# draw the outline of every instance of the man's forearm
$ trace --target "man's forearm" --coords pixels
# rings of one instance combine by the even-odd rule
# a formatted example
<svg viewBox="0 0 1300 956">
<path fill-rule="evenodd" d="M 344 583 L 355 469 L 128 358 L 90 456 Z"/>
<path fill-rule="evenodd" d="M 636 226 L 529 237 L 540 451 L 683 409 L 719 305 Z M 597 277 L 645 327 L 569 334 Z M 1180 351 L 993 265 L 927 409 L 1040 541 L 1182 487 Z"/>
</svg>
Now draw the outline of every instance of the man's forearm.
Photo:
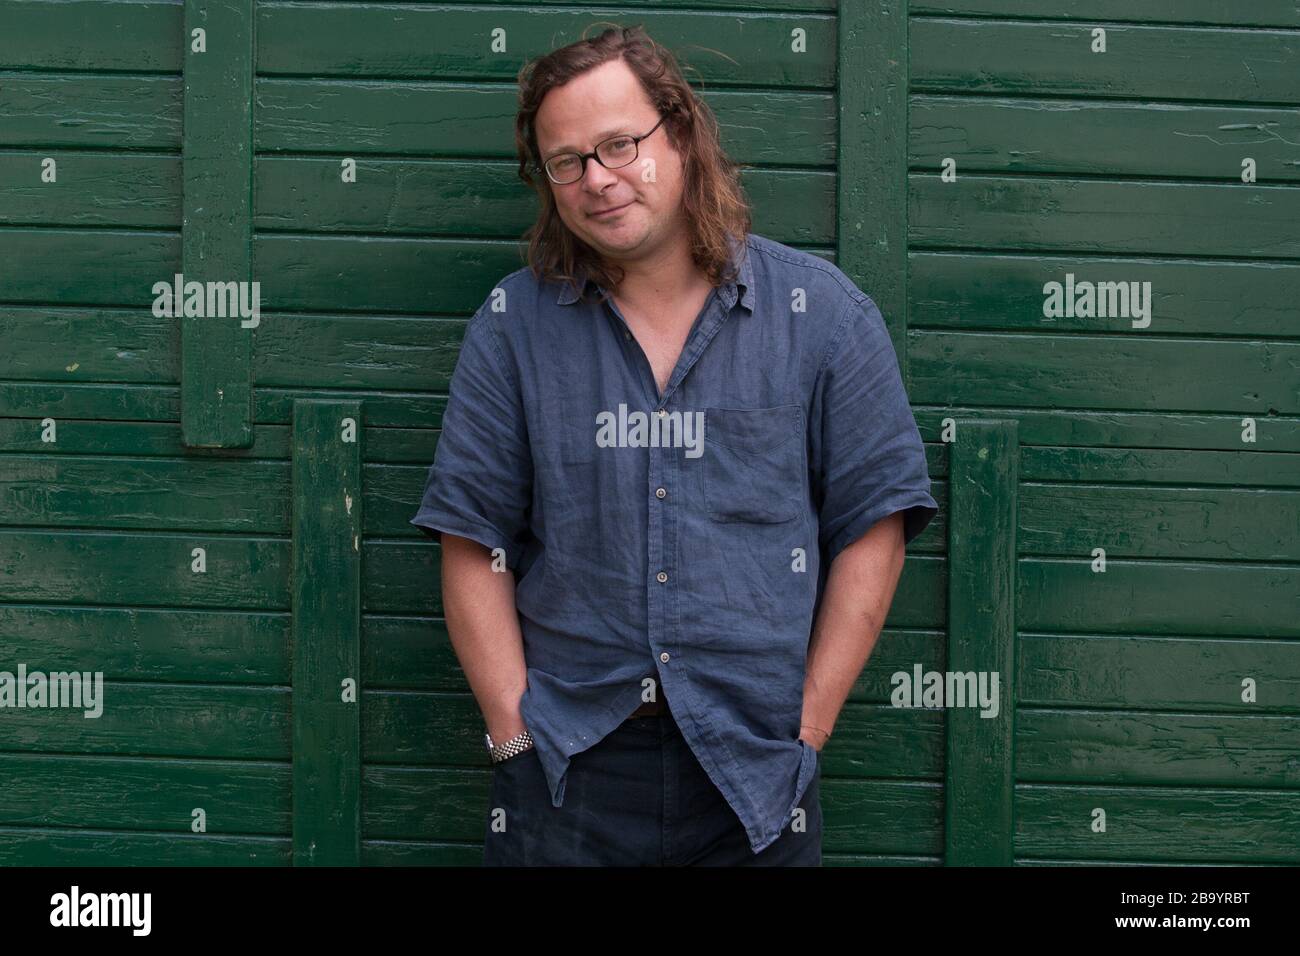
<svg viewBox="0 0 1300 956">
<path fill-rule="evenodd" d="M 897 512 L 874 525 L 868 532 L 840 552 L 832 564 L 811 639 L 804 689 L 804 704 L 800 735 L 820 751 L 826 741 L 844 703 L 877 641 L 901 574 L 905 554 L 902 513 Z"/>
<path fill-rule="evenodd" d="M 526 688 L 526 666 L 515 599 L 515 581 L 513 573 L 492 570 L 492 554 L 478 543 L 465 538 L 442 533 L 442 591 L 445 617 L 453 648 L 473 692 L 494 742 L 501 743 L 525 730 L 518 704 Z"/>
</svg>

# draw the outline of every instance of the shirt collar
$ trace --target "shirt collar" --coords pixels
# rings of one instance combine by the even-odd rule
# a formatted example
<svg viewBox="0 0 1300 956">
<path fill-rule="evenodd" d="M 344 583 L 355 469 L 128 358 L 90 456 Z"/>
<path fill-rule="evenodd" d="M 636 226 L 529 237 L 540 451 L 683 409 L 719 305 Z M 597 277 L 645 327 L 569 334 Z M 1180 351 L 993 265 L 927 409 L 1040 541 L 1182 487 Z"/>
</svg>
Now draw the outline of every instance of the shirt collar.
<svg viewBox="0 0 1300 956">
<path fill-rule="evenodd" d="M 719 288 L 718 293 L 726 309 L 730 310 L 737 301 L 752 313 L 754 307 L 753 280 L 753 268 L 747 240 L 741 243 L 733 239 L 730 241 L 731 251 L 731 264 L 733 268 L 739 265 L 739 272 L 736 280 L 726 282 Z M 577 301 L 590 285 L 594 285 L 603 291 L 603 287 L 586 277 L 584 269 L 579 265 L 576 275 L 577 283 L 564 282 L 556 304 L 568 305 Z"/>
</svg>

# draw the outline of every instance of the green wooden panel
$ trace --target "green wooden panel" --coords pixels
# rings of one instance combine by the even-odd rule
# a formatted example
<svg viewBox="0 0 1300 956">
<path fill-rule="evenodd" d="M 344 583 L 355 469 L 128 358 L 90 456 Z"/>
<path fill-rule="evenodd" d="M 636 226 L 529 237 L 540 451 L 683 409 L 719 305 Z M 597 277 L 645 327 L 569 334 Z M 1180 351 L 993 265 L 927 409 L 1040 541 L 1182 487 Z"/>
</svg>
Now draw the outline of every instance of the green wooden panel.
<svg viewBox="0 0 1300 956">
<path fill-rule="evenodd" d="M 1130 449 L 1022 447 L 1021 479 L 1039 481 L 1143 482 L 1150 484 L 1169 483 L 1186 484 L 1191 483 L 1256 487 L 1263 486 L 1300 487 L 1300 455 L 1238 451 L 1222 452 L 1175 449 Z"/>
<path fill-rule="evenodd" d="M 212 534 L 88 533 L 0 529 L 0 572 L 6 576 L 6 601 L 30 602 L 264 609 L 288 609 L 289 545 L 287 539 Z M 206 571 L 194 571 L 197 548 L 205 552 Z"/>
<path fill-rule="evenodd" d="M 908 23 L 905 0 L 869 0 L 840 6 L 839 48 L 837 202 L 837 261 L 850 279 L 872 296 L 889 331 L 905 385 L 911 370 L 906 356 L 908 316 L 907 285 L 907 147 Z"/>
<path fill-rule="evenodd" d="M 359 859 L 361 726 L 360 606 L 362 501 L 361 402 L 297 401 L 294 406 L 293 437 L 293 565 L 292 592 L 293 668 L 293 816 L 294 864 L 300 866 L 356 865 Z"/>
<path fill-rule="evenodd" d="M 7 379 L 52 382 L 100 382 L 177 383 L 180 365 L 177 356 L 179 334 L 171 321 L 154 317 L 149 309 L 45 308 L 0 306 L 0 336 L 6 347 L 4 374 Z M 47 445 L 43 450 L 58 451 Z"/>
<path fill-rule="evenodd" d="M 23 419 L 0 419 L 0 452 L 44 452 L 50 455 L 127 455 L 133 457 L 172 457 L 183 453 L 193 461 L 279 459 L 289 459 L 289 435 L 287 425 L 260 425 L 256 428 L 254 445 L 248 449 L 184 450 L 178 426 L 170 423 L 115 421 L 92 422 L 78 421 L 60 434 L 60 442 L 52 445 L 40 442 L 39 430 Z M 367 462 L 418 465 L 427 468 L 434 455 L 439 430 L 427 428 L 367 428 L 364 442 Z"/>
<path fill-rule="evenodd" d="M 952 407 L 930 408 L 922 406 L 914 409 L 923 439 L 938 441 L 943 421 L 948 418 L 1014 415 L 1018 420 L 1023 444 L 1079 446 L 1104 445 L 1138 448 L 1193 449 L 1236 451 L 1243 449 L 1241 415 L 1165 414 L 1131 412 L 1048 409 Z M 1261 417 L 1255 451 L 1300 452 L 1300 417 Z M 1289 459 L 1281 459 L 1278 464 L 1284 468 Z"/>
<path fill-rule="evenodd" d="M 955 183 L 945 184 L 936 175 L 912 175 L 909 197 L 910 238 L 914 248 L 923 246 L 1179 255 L 1300 259 L 1300 238 L 1294 224 L 1300 217 L 1300 188 L 1278 185 L 1133 182 L 1045 179 L 960 175 Z"/>
<path fill-rule="evenodd" d="M 1261 714 L 1300 713 L 1300 642 L 1281 640 L 1167 638 L 1021 633 L 1018 640 L 1017 699 L 1022 706 L 1071 706 L 1215 710 L 1251 713 L 1250 720 L 1266 720 Z M 1250 676 L 1257 684 L 1257 702 L 1242 702 L 1242 680 Z M 1292 774 L 1300 772 L 1300 764 L 1293 759 L 1288 766 L 1279 762 L 1276 767 Z"/>
<path fill-rule="evenodd" d="M 958 177 L 969 172 L 1076 173 L 1105 176 L 1199 177 L 1227 183 L 1240 181 L 1244 157 L 1255 159 L 1258 182 L 1297 182 L 1300 177 L 1300 117 L 1295 110 L 1138 103 L 1115 101 L 1006 99 L 981 96 L 916 96 L 910 100 L 909 161 L 918 171 L 937 171 L 945 158 L 955 159 Z"/>
<path fill-rule="evenodd" d="M 0 630 L 6 650 L 14 660 L 39 661 L 42 670 L 102 671 L 106 680 L 146 680 L 172 682 L 208 682 L 226 684 L 287 684 L 290 680 L 290 621 L 287 613 L 138 608 L 36 606 L 11 604 L 0 605 Z"/>
<path fill-rule="evenodd" d="M 1024 785 L 1016 787 L 1016 857 L 1071 857 L 1082 860 L 1123 859 L 1241 863 L 1300 863 L 1300 790 L 1257 791 L 1242 789 L 1215 789 Z M 1107 832 L 1094 834 L 1090 828 L 1094 807 L 1106 810 Z"/>
<path fill-rule="evenodd" d="M 192 761 L 68 756 L 0 754 L 0 770 L 8 784 L 0 794 L 0 826 L 27 826 L 161 831 L 182 834 L 192 833 L 195 809 L 202 809 L 205 834 L 288 834 L 290 826 L 290 776 L 288 766 L 219 760 Z"/>
<path fill-rule="evenodd" d="M 1014 676 L 1016 616 L 1018 439 L 1015 421 L 959 421 L 950 455 L 949 598 L 947 673 L 976 675 L 983 688 L 996 679 L 997 713 L 992 717 L 970 700 L 963 706 L 946 703 L 945 820 L 945 861 L 950 866 L 1005 866 L 1011 864 L 1013 770 L 1016 711 Z"/>
<path fill-rule="evenodd" d="M 254 141 L 257 152 L 324 152 L 352 156 L 374 153 L 481 159 L 514 158 L 513 121 L 517 107 L 517 87 L 500 83 L 348 81 L 260 78 L 256 81 Z M 832 167 L 837 160 L 835 96 L 822 92 L 721 90 L 699 91 L 718 118 L 723 146 L 737 163 Z"/>
<path fill-rule="evenodd" d="M 110 456 L 77 456 L 7 455 L 0 476 L 0 522 L 4 524 L 94 529 L 185 530 L 287 534 L 290 529 L 285 506 L 291 481 L 287 462 L 133 459 Z"/>
<path fill-rule="evenodd" d="M 59 152 L 56 157 L 57 182 L 44 184 L 41 180 L 43 153 L 28 150 L 0 155 L 0 181 L 5 183 L 4 204 L 0 206 L 0 224 L 55 226 L 119 226 L 179 229 L 181 222 L 181 164 L 177 158 L 156 155 Z"/>
<path fill-rule="evenodd" d="M 1300 300 L 1300 266 L 1293 263 L 1170 259 L 915 252 L 910 257 L 911 328 L 944 328 L 1147 333 L 1162 335 L 1238 336 L 1300 338 L 1294 303 Z M 1064 284 L 1067 273 L 1076 276 L 1075 281 L 1151 281 L 1152 311 L 1150 328 L 1135 331 L 1130 317 L 1043 316 L 1044 285 L 1052 280 Z"/>
<path fill-rule="evenodd" d="M 1193 714 L 1024 708 L 1019 711 L 1016 747 L 1018 780 L 1022 782 L 1193 785 L 1272 788 L 1300 786 L 1300 717 L 1255 715 Z"/>
<path fill-rule="evenodd" d="M 912 400 L 926 403 L 1200 411 L 1236 411 L 1245 416 L 1294 415 L 1300 411 L 1300 343 L 1239 340 L 1228 342 L 1153 337 L 1136 331 L 1125 336 L 1042 335 L 915 331 L 909 337 L 914 366 Z"/>
<path fill-rule="evenodd" d="M 19 74 L 5 77 L 0 86 L 0 146 L 89 147 L 179 150 L 182 142 L 183 85 L 179 77 L 87 75 L 65 76 L 43 76 Z"/>
<path fill-rule="evenodd" d="M 149 311 L 155 299 L 151 286 L 180 270 L 182 260 L 180 232 L 115 229 L 40 229 L 17 227 L 0 227 L 0 283 L 6 303 L 77 305 L 135 305 Z"/>
<path fill-rule="evenodd" d="M 0 22 L 5 28 L 0 34 L 0 68 L 13 69 L 129 71 L 135 73 L 162 71 L 177 72 L 181 68 L 179 37 L 182 32 L 184 6 L 171 0 L 113 0 L 0 0 Z"/>
<path fill-rule="evenodd" d="M 266 75 L 359 76 L 419 78 L 439 77 L 490 78 L 513 81 L 526 61 L 594 33 L 592 27 L 643 25 L 656 40 L 672 51 L 692 79 L 706 82 L 771 86 L 831 87 L 835 78 L 836 18 L 809 13 L 792 15 L 766 13 L 746 16 L 696 9 L 686 12 L 647 9 L 630 16 L 574 9 L 493 5 L 327 5 L 261 0 L 257 6 L 258 72 Z M 497 30 L 503 31 L 507 50 L 496 53 L 492 41 Z M 795 30 L 803 31 L 804 50 L 792 49 Z M 707 48 L 695 43 L 701 37 L 708 37 Z"/>
<path fill-rule="evenodd" d="M 185 0 L 185 38 L 184 219 L 182 263 L 183 283 L 252 283 L 252 166 L 253 0 Z M 172 302 L 181 330 L 182 397 L 181 421 L 185 444 L 203 447 L 248 447 L 252 441 L 252 335 L 260 317 L 180 314 L 179 303 Z M 198 30 L 207 31 L 207 52 L 193 50 L 191 36 Z M 165 272 L 155 279 L 171 280 Z"/>
<path fill-rule="evenodd" d="M 273 837 L 158 834 L 105 830 L 76 831 L 54 828 L 0 828 L 0 866 L 104 866 L 107 860 L 116 866 L 285 866 L 290 864 L 291 849 L 289 839 Z"/>
<path fill-rule="evenodd" d="M 1134 558 L 1210 559 L 1300 562 L 1300 492 L 1231 488 L 1165 488 L 1137 484 L 1106 486 L 1026 483 L 1020 486 L 1021 533 L 1019 537 L 1021 554 L 1088 555 L 1093 547 L 1105 547 L 1108 556 Z"/>
<path fill-rule="evenodd" d="M 913 18 L 910 29 L 913 90 L 1076 95 L 1289 104 L 1300 101 L 1300 33 L 1284 30 L 1232 30 L 1215 28 Z M 1091 53 L 1093 28 L 1099 26 L 1106 28 L 1107 53 Z"/>
<path fill-rule="evenodd" d="M 138 757 L 176 757 L 287 761 L 291 753 L 291 693 L 288 687 L 255 687 L 103 681 L 103 710 L 99 717 L 87 720 L 82 710 L 56 708 L 7 710 L 4 726 L 4 750 L 8 752 L 116 755 Z"/>
<path fill-rule="evenodd" d="M 1139 6 L 1128 0 L 1036 0 L 910 0 L 909 13 L 921 14 L 1031 17 L 1035 19 L 1067 19 L 1110 22 L 1130 20 L 1153 21 L 1171 23 L 1293 27 L 1300 26 L 1300 8 L 1291 0 L 1253 0 L 1248 4 L 1226 4 L 1218 0 L 1144 0 Z"/>
<path fill-rule="evenodd" d="M 1018 571 L 1017 621 L 1025 630 L 1058 630 L 1080 632 L 1266 637 L 1300 637 L 1300 566 L 1239 563 L 1108 560 L 1106 572 L 1093 572 L 1091 553 L 1072 561 L 1043 558 L 1021 559 Z"/>
</svg>

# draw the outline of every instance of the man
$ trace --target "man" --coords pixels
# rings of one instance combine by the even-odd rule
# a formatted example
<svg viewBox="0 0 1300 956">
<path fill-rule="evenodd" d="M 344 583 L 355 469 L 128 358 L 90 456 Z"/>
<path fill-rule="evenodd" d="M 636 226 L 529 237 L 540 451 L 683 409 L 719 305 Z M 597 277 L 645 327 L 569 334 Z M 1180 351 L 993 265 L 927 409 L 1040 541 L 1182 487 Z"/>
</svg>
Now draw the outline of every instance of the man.
<svg viewBox="0 0 1300 956">
<path fill-rule="evenodd" d="M 716 122 L 666 53 L 638 29 L 612 30 L 553 52 L 520 73 L 520 176 L 536 188 L 543 209 L 530 234 L 529 265 L 502 279 L 467 326 L 424 499 L 412 523 L 441 538 L 444 606 L 452 643 L 485 718 L 494 771 L 485 852 L 486 864 L 667 865 L 821 865 L 820 753 L 880 630 L 901 570 L 905 546 L 936 514 L 921 442 L 880 312 L 842 272 L 824 260 L 753 234 L 735 167 L 720 149 Z"/>
</svg>

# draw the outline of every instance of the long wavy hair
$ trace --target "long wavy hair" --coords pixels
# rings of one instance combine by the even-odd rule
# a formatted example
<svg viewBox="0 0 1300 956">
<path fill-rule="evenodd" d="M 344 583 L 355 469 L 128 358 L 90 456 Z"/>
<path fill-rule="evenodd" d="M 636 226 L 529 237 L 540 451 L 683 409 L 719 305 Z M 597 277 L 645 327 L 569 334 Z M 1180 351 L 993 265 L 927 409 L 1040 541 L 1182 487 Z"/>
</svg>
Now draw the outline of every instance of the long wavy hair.
<svg viewBox="0 0 1300 956">
<path fill-rule="evenodd" d="M 519 177 L 539 195 L 540 215 L 525 235 L 528 265 L 535 276 L 576 285 L 580 274 L 606 288 L 616 287 L 623 279 L 624 269 L 606 262 L 567 228 L 557 210 L 549 179 L 541 165 L 534 120 L 546 93 L 593 68 L 620 58 L 627 64 L 662 117 L 667 135 L 684 160 L 683 212 L 689 229 L 691 258 L 715 287 L 736 277 L 729 269 L 732 241 L 743 242 L 751 226 L 751 211 L 739 180 L 740 167 L 722 150 L 716 116 L 685 80 L 673 54 L 656 42 L 639 26 L 607 29 L 595 37 L 576 41 L 527 63 L 518 75 L 519 95 L 515 132 Z"/>
</svg>

